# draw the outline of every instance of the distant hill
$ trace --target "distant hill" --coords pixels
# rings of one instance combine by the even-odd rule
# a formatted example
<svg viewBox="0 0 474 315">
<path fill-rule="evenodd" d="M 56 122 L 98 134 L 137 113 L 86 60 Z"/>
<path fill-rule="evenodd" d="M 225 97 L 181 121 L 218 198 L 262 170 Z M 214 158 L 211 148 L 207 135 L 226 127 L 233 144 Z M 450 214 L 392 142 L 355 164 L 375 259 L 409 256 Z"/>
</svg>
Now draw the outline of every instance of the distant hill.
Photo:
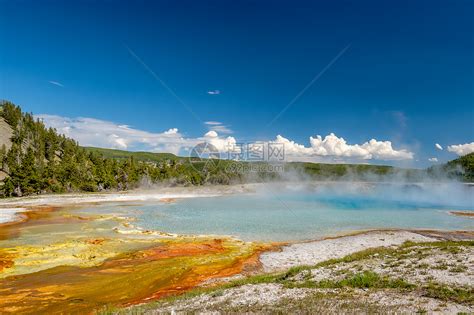
<svg viewBox="0 0 474 315">
<path fill-rule="evenodd" d="M 291 162 L 289 165 L 289 169 L 293 168 L 302 171 L 303 174 L 314 180 L 320 180 L 331 179 L 336 180 L 340 179 L 347 180 L 374 181 L 387 181 L 391 180 L 410 181 L 422 181 L 426 174 L 424 169 L 414 169 L 400 168 L 391 166 L 383 165 L 357 164 L 335 164 L 313 163 Z"/>
<path fill-rule="evenodd" d="M 336 164 L 301 162 L 289 162 L 276 165 L 263 162 L 252 162 L 223 160 L 219 160 L 214 166 L 213 172 L 219 173 L 220 183 L 226 183 L 234 181 L 241 182 L 252 182 L 266 180 L 287 180 L 300 178 L 302 180 L 339 180 L 344 179 L 367 180 L 371 181 L 382 180 L 387 180 L 391 177 L 397 176 L 401 180 L 408 180 L 412 181 L 421 180 L 426 174 L 424 170 L 414 169 L 404 169 L 391 166 L 381 165 L 355 164 Z M 206 165 L 206 160 L 189 159 L 188 157 L 182 157 L 169 153 L 134 152 L 121 150 L 90 147 L 85 147 L 86 151 L 101 154 L 103 157 L 121 160 L 125 160 L 132 157 L 137 161 L 162 164 L 164 162 L 174 161 L 184 167 L 202 171 Z"/>
<path fill-rule="evenodd" d="M 126 160 L 132 157 L 137 161 L 148 162 L 155 162 L 157 163 L 169 160 L 175 160 L 175 161 L 183 159 L 171 153 L 163 153 L 141 152 L 136 152 L 113 149 L 110 149 L 94 147 L 83 147 L 88 152 L 92 152 L 100 154 L 106 158 L 111 158 L 121 160 Z"/>
</svg>

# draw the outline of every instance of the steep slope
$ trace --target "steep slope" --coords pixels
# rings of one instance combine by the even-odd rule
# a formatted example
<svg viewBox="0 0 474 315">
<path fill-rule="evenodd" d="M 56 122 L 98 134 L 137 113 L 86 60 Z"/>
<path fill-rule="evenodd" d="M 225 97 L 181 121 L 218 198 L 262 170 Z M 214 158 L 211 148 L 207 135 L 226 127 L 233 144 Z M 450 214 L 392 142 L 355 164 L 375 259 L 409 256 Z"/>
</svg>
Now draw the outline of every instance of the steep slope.
<svg viewBox="0 0 474 315">
<path fill-rule="evenodd" d="M 0 117 L 0 181 L 2 181 L 6 178 L 7 174 L 7 173 L 3 171 L 2 167 L 1 158 L 4 154 L 10 150 L 12 144 L 11 139 L 13 135 L 13 131 L 9 124 L 7 123 L 3 117 Z"/>
<path fill-rule="evenodd" d="M 0 117 L 0 147 L 5 146 L 5 149 L 8 150 L 10 149 L 12 142 L 11 144 L 11 139 L 13 135 L 13 131 L 9 124 L 7 123 L 3 117 Z"/>
</svg>

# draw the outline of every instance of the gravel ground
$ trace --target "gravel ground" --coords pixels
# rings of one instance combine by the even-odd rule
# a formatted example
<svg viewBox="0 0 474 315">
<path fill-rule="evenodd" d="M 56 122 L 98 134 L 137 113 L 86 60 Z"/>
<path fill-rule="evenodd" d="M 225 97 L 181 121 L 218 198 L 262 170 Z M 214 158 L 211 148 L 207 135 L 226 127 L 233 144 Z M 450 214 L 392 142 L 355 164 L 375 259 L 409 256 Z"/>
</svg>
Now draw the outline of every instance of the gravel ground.
<svg viewBox="0 0 474 315">
<path fill-rule="evenodd" d="M 354 273 L 367 271 L 371 271 L 383 276 L 406 279 L 415 284 L 422 284 L 429 281 L 462 287 L 474 286 L 474 248 L 470 246 L 459 247 L 458 252 L 449 253 L 438 248 L 430 248 L 413 246 L 408 253 L 396 259 L 379 256 L 362 261 L 357 261 L 350 263 L 342 263 L 311 270 L 311 277 L 313 281 L 320 281 L 326 279 L 341 280 L 348 273 Z M 302 273 L 295 276 L 302 278 L 306 275 Z"/>
<path fill-rule="evenodd" d="M 226 290 L 220 295 L 207 294 L 190 299 L 163 305 L 161 308 L 144 312 L 146 314 L 216 314 L 239 313 L 252 313 L 256 314 L 267 313 L 297 312 L 296 306 L 306 303 L 302 311 L 316 308 L 325 313 L 341 313 L 341 308 L 348 306 L 353 309 L 346 309 L 343 313 L 365 313 L 365 306 L 370 305 L 372 310 L 388 313 L 399 313 L 412 314 L 426 312 L 432 314 L 447 314 L 470 313 L 474 311 L 472 307 L 449 302 L 445 302 L 411 293 L 400 293 L 388 290 L 378 291 L 367 291 L 359 289 L 348 291 L 337 289 L 318 289 L 286 288 L 278 284 L 258 284 L 256 285 L 247 285 Z"/>
<path fill-rule="evenodd" d="M 407 241 L 420 242 L 435 241 L 435 238 L 427 237 L 416 233 L 405 231 L 375 231 L 362 234 L 302 243 L 298 243 L 283 247 L 280 252 L 271 252 L 262 254 L 260 258 L 264 271 L 269 272 L 285 270 L 291 267 L 303 265 L 312 265 L 329 259 L 340 258 L 353 253 L 369 248 L 373 248 L 383 246 L 392 246 L 399 245 Z"/>
</svg>

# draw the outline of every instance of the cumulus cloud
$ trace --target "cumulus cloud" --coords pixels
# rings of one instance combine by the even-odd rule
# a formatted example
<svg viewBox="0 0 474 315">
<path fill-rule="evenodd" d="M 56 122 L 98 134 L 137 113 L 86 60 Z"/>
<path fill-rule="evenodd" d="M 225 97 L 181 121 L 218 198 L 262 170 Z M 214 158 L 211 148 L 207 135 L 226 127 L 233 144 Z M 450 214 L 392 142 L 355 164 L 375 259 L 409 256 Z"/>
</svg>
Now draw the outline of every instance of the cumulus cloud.
<svg viewBox="0 0 474 315">
<path fill-rule="evenodd" d="M 447 149 L 449 152 L 453 152 L 457 154 L 459 156 L 463 156 L 470 153 L 474 152 L 474 142 L 469 143 L 455 145 L 451 145 L 447 147 Z"/>
<path fill-rule="evenodd" d="M 440 144 L 436 143 L 435 142 L 435 147 L 439 150 L 443 150 L 443 148 Z"/>
<path fill-rule="evenodd" d="M 289 155 L 300 156 L 308 156 L 312 155 L 313 152 L 311 148 L 308 148 L 303 145 L 299 144 L 280 135 L 277 135 L 276 139 L 272 142 L 276 143 L 283 144 L 285 152 L 285 154 Z"/>
<path fill-rule="evenodd" d="M 431 157 L 433 158 L 429 158 L 428 161 L 433 162 L 438 162 L 438 159 L 435 157 Z"/>
<path fill-rule="evenodd" d="M 164 132 L 165 135 L 171 135 L 178 134 L 178 129 L 176 128 L 172 128 Z"/>
<path fill-rule="evenodd" d="M 387 160 L 402 160 L 413 159 L 414 154 L 404 149 L 396 150 L 392 147 L 392 143 L 389 141 L 378 141 L 374 139 L 359 145 L 359 144 L 349 145 L 343 137 L 337 137 L 333 132 L 323 138 L 319 135 L 314 138 L 310 136 L 310 147 L 306 147 L 303 145 L 296 143 L 281 136 L 277 136 L 274 142 L 284 144 L 285 154 L 305 156 L 327 156 L 341 158 L 350 158 L 368 160 L 368 159 Z"/>
<path fill-rule="evenodd" d="M 238 143 L 237 139 L 231 136 L 221 136 L 218 130 L 211 129 L 201 137 L 192 138 L 183 136 L 177 128 L 171 128 L 162 132 L 150 132 L 137 129 L 130 126 L 92 118 L 71 118 L 52 115 L 39 115 L 35 117 L 42 119 L 46 126 L 56 128 L 58 132 L 74 139 L 84 146 L 91 146 L 129 150 L 140 150 L 156 152 L 168 152 L 179 154 L 186 151 L 198 144 L 204 142 L 210 143 L 223 153 L 242 153 L 242 144 Z M 395 149 L 390 141 L 380 141 L 373 139 L 361 144 L 348 144 L 346 140 L 332 133 L 324 137 L 318 136 L 309 138 L 309 147 L 279 135 L 272 141 L 265 141 L 250 143 L 247 147 L 251 150 L 261 148 L 262 143 L 267 148 L 271 143 L 283 144 L 286 160 L 301 161 L 316 161 L 320 158 L 327 157 L 334 161 L 344 162 L 346 160 L 402 160 L 413 159 L 414 154 L 404 149 Z M 211 127 L 222 126 L 220 122 L 210 121 L 205 124 Z"/>
<path fill-rule="evenodd" d="M 56 81 L 48 81 L 49 83 L 60 87 L 64 87 L 64 85 Z"/>
<path fill-rule="evenodd" d="M 203 140 L 211 144 L 215 147 L 216 147 L 219 152 L 224 153 L 228 152 L 233 150 L 236 146 L 237 140 L 233 137 L 229 136 L 225 138 L 221 138 L 216 131 L 212 130 L 205 134 L 202 140 Z"/>
<path fill-rule="evenodd" d="M 208 132 L 203 136 L 210 139 L 217 138 L 218 136 L 217 132 L 212 130 Z"/>
<path fill-rule="evenodd" d="M 222 134 L 230 134 L 234 132 L 227 126 L 220 122 L 216 121 L 208 121 L 204 123 L 208 128 L 210 130 L 215 131 Z"/>
</svg>

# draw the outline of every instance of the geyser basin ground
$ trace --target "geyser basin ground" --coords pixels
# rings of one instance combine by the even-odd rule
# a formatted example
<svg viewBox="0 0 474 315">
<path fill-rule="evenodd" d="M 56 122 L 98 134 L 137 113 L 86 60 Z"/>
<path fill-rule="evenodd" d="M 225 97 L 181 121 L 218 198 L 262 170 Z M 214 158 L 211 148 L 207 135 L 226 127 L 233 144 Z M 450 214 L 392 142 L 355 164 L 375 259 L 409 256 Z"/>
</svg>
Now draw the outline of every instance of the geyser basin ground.
<svg viewBox="0 0 474 315">
<path fill-rule="evenodd" d="M 255 268 L 259 253 L 271 248 L 272 244 L 259 242 L 304 240 L 369 228 L 416 228 L 458 230 L 473 230 L 473 220 L 469 217 L 459 217 L 449 214 L 450 210 L 473 211 L 472 188 L 464 185 L 441 184 L 433 185 L 371 184 L 367 183 L 329 183 L 305 185 L 285 184 L 224 188 L 168 189 L 120 194 L 95 194 L 52 196 L 6 200 L 0 206 L 12 214 L 12 207 L 20 209 L 21 222 L 0 225 L 0 308 L 6 312 L 21 313 L 72 311 L 85 311 L 97 309 L 107 304 L 128 305 L 187 290 L 209 279 L 233 275 L 251 267 Z M 238 238 L 230 238 L 225 235 L 232 235 Z"/>
</svg>

